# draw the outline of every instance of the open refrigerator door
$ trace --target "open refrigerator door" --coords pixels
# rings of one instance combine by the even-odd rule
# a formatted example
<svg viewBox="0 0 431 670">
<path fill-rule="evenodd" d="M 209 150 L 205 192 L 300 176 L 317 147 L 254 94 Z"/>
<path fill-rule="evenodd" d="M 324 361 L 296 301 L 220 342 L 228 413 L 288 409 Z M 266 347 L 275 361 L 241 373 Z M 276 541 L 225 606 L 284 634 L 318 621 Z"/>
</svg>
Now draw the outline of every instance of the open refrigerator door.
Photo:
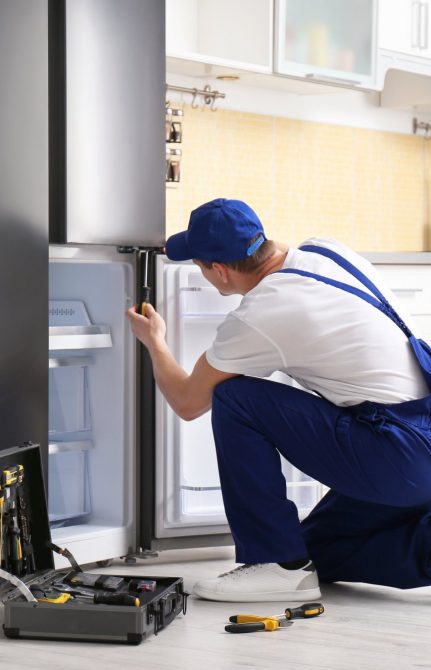
<svg viewBox="0 0 431 670">
<path fill-rule="evenodd" d="M 135 344 L 125 317 L 125 310 L 131 306 L 135 288 L 133 262 L 112 248 L 52 246 L 50 251 L 49 406 L 48 512 L 53 541 L 62 546 L 68 546 L 81 564 L 100 561 L 124 555 L 136 545 L 135 390 Z M 56 557 L 56 565 L 63 566 L 64 559 Z"/>
</svg>

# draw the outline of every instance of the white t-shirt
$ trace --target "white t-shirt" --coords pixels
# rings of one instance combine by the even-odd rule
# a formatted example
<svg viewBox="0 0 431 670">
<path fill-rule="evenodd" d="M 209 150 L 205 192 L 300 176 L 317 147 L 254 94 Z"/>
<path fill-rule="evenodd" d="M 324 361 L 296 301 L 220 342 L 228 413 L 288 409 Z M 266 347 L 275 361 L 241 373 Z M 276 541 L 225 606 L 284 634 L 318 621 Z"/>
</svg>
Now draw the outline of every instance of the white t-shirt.
<svg viewBox="0 0 431 670">
<path fill-rule="evenodd" d="M 259 377 L 267 377 L 276 371 L 283 372 L 307 389 L 315 392 L 339 406 L 354 405 L 366 400 L 385 403 L 392 403 L 424 397 L 429 392 L 406 336 L 390 318 L 361 298 L 312 278 L 289 273 L 273 273 L 263 278 L 261 282 L 244 296 L 238 308 L 228 314 L 218 328 L 215 340 L 206 354 L 209 364 L 218 370 Z M 318 254 L 290 248 L 283 267 L 300 269 L 341 281 L 370 293 L 360 282 L 333 261 Z M 421 336 L 408 316 L 370 263 L 341 243 L 325 238 L 312 238 L 301 244 L 317 245 L 333 250 L 348 260 L 370 278 L 417 337 Z"/>
</svg>

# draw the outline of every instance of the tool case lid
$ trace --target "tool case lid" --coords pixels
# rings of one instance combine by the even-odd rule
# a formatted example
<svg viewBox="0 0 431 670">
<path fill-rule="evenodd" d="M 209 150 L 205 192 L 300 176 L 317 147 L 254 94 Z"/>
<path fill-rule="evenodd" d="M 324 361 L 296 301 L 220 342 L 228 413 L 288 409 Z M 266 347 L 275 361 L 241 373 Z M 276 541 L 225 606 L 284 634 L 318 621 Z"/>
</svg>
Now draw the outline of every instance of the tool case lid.
<svg viewBox="0 0 431 670">
<path fill-rule="evenodd" d="M 33 548 L 36 573 L 54 570 L 54 561 L 52 552 L 49 546 L 51 539 L 47 505 L 47 499 L 42 466 L 40 444 L 26 443 L 12 448 L 0 451 L 0 483 L 4 471 L 18 465 L 23 466 L 23 478 L 22 483 L 24 495 L 26 500 L 29 520 L 29 529 L 31 541 Z M 4 600 L 7 594 L 16 587 L 0 578 L 0 600 Z M 25 583 L 35 575 L 28 575 L 18 576 Z"/>
</svg>

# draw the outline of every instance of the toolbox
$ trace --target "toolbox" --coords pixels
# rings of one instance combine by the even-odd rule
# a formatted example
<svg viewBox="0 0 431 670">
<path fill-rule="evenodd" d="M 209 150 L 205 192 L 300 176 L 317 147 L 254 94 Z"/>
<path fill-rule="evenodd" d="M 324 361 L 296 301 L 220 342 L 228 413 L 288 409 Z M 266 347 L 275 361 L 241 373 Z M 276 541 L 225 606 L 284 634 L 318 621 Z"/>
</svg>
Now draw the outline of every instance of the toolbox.
<svg viewBox="0 0 431 670">
<path fill-rule="evenodd" d="M 147 575 L 98 575 L 83 571 L 67 548 L 56 547 L 51 541 L 39 444 L 27 444 L 0 452 L 0 598 L 4 604 L 4 634 L 10 638 L 22 638 L 138 644 L 148 636 L 163 629 L 180 613 L 186 614 L 188 594 L 184 591 L 183 578 Z M 72 568 L 59 570 L 54 569 L 53 550 L 69 559 Z"/>
</svg>

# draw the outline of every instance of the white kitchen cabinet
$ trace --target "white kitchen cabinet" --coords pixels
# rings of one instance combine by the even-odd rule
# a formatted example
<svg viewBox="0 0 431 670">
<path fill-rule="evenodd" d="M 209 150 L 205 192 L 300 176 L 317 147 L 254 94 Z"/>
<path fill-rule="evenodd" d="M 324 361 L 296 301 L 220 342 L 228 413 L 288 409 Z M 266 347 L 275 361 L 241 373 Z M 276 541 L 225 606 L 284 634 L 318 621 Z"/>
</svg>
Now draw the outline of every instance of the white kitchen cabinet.
<svg viewBox="0 0 431 670">
<path fill-rule="evenodd" d="M 431 54 L 430 31 L 430 4 L 428 0 L 379 0 L 379 31 L 378 44 L 379 48 L 410 55 L 429 58 Z"/>
<path fill-rule="evenodd" d="M 420 337 L 426 341 L 431 343 L 431 265 L 407 264 L 376 264 L 376 268 L 397 299 L 400 305 L 411 316 L 411 320 L 408 324 L 416 337 Z M 392 306 L 397 309 L 396 305 Z"/>
<path fill-rule="evenodd" d="M 167 56 L 217 65 L 223 65 L 258 72 L 272 72 L 273 19 L 272 0 L 166 0 L 166 46 Z"/>
<path fill-rule="evenodd" d="M 376 0 L 306 0 L 275 0 L 275 71 L 282 74 L 312 78 L 322 81 L 327 80 L 355 86 L 372 87 L 375 80 L 375 65 L 377 10 Z"/>
</svg>

